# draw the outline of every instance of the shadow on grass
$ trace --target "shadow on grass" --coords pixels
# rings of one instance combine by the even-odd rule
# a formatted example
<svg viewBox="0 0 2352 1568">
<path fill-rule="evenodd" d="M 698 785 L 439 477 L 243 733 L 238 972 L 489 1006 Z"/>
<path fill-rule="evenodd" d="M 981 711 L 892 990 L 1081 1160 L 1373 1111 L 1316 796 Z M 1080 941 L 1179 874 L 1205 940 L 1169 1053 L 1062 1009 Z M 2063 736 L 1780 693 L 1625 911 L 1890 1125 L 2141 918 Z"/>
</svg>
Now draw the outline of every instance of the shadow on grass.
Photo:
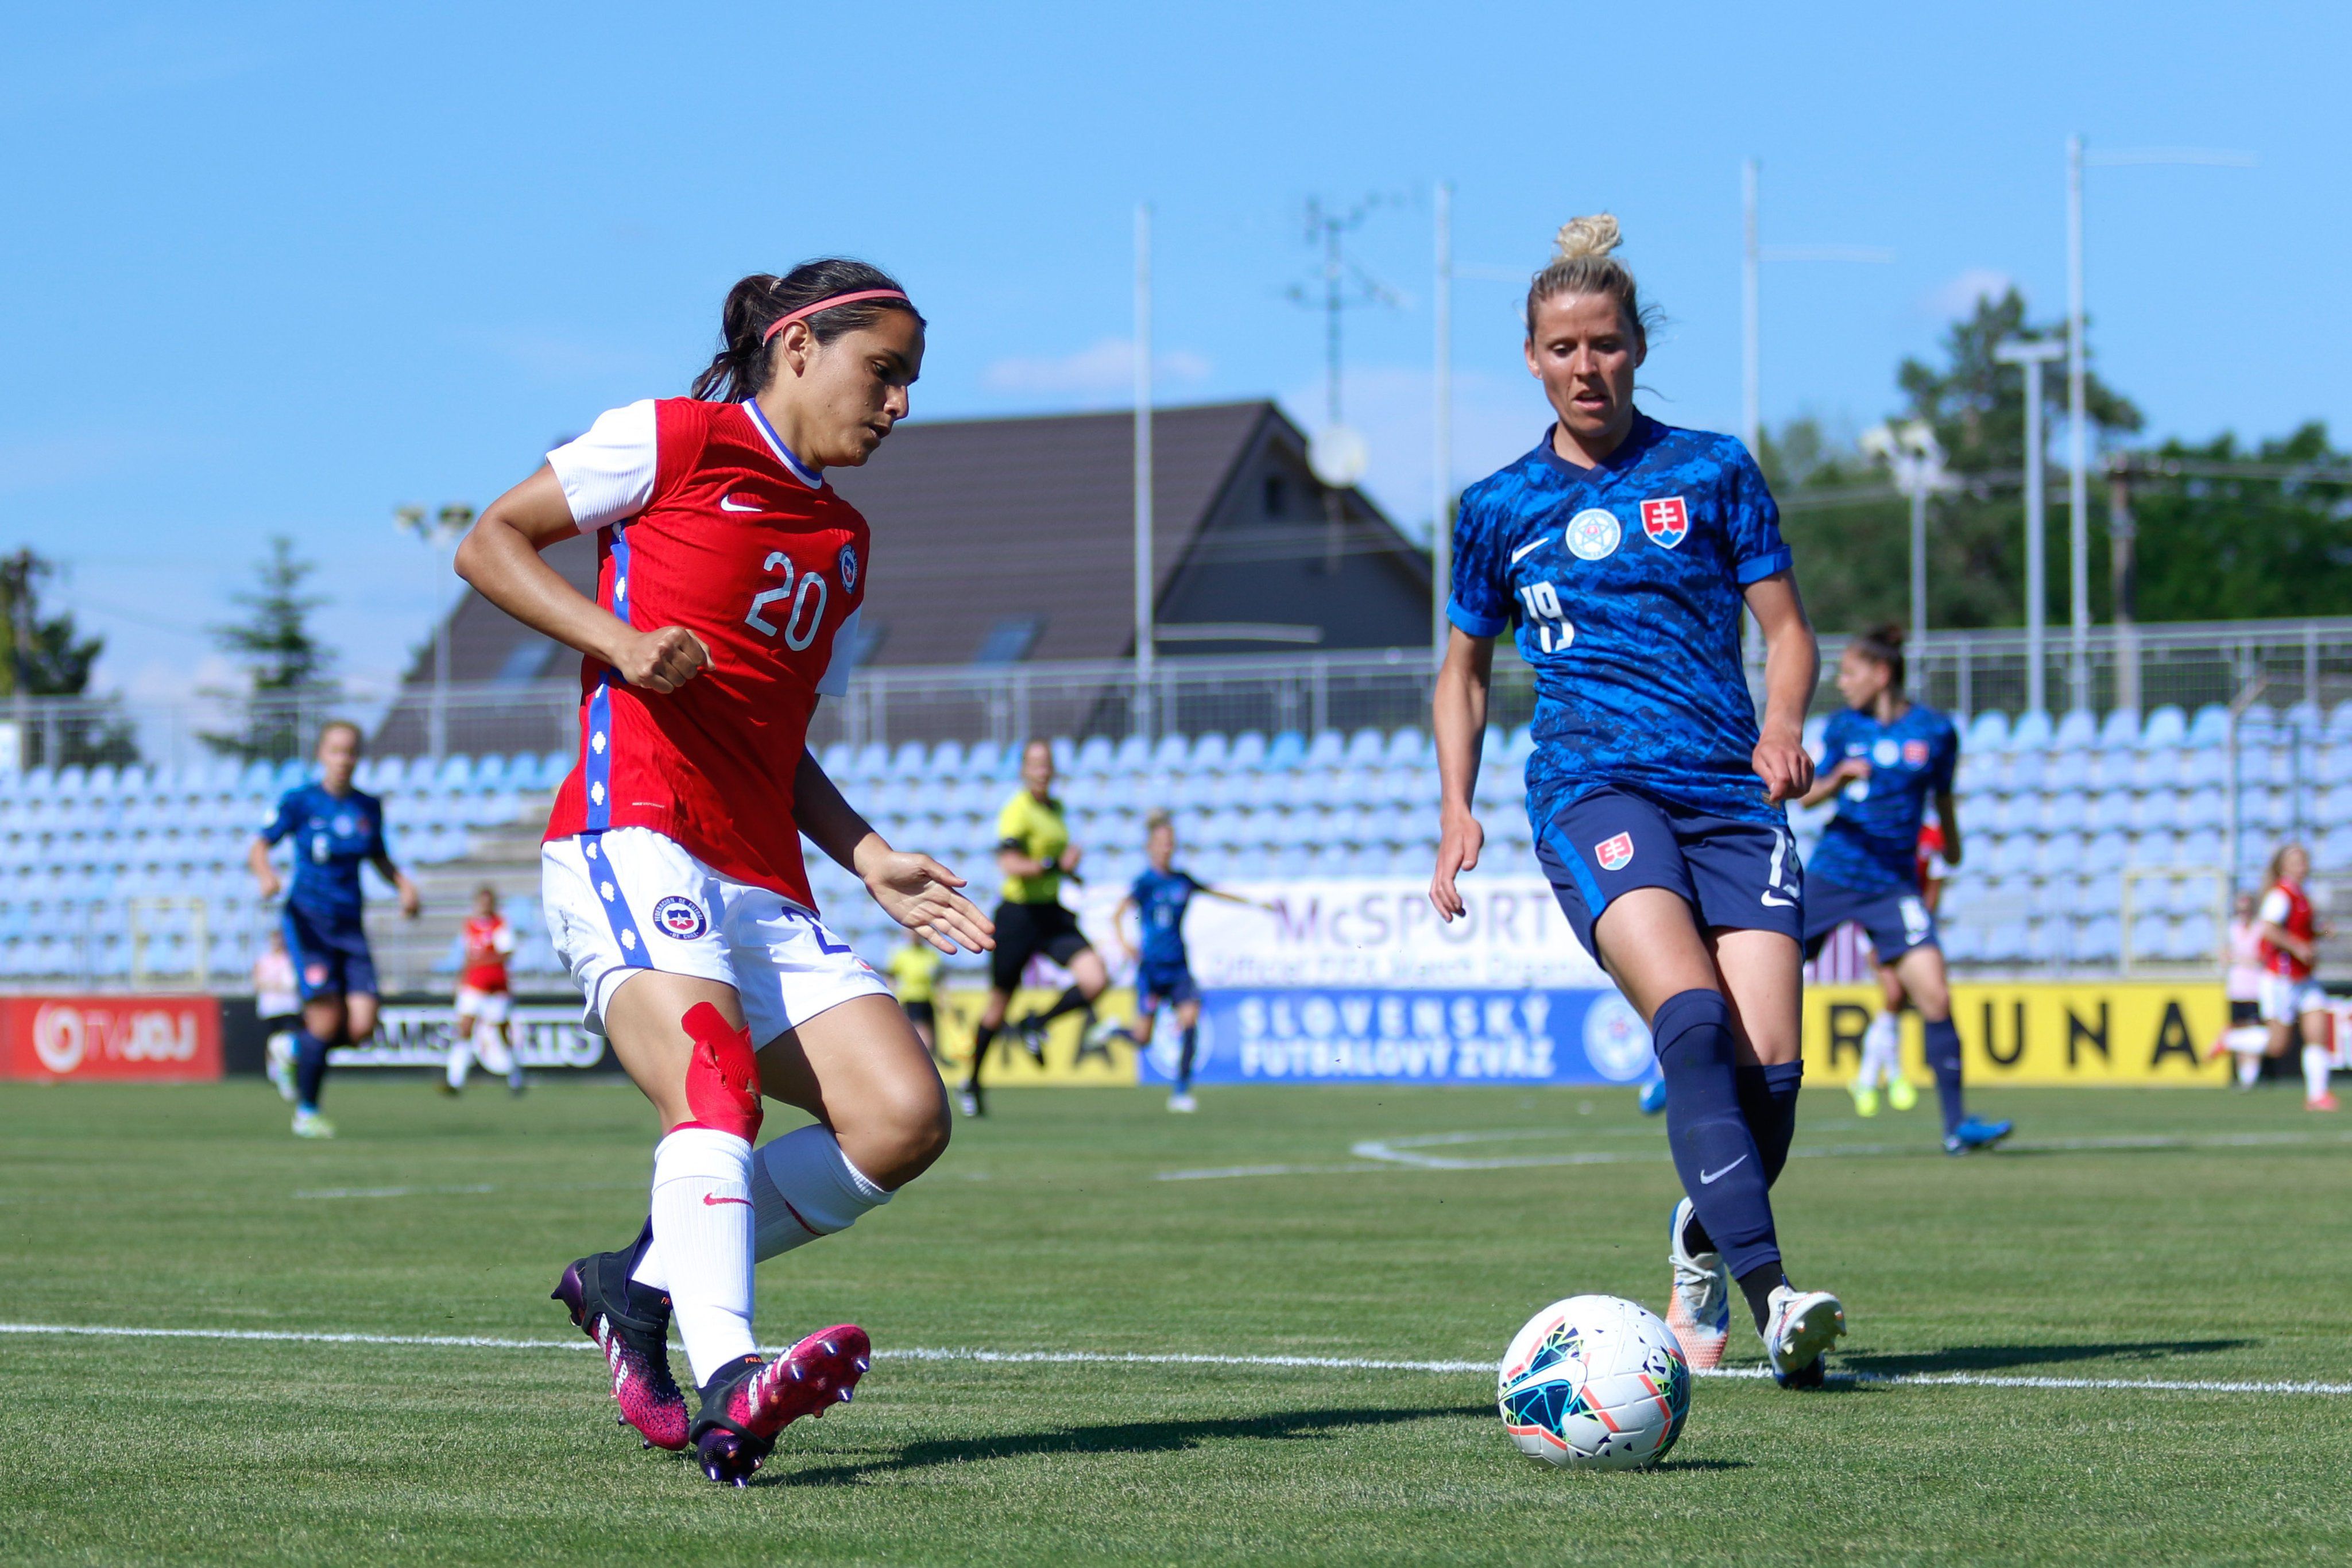
<svg viewBox="0 0 2352 1568">
<path fill-rule="evenodd" d="M 1884 1375 L 2003 1370 L 2100 1360 L 2154 1362 L 2186 1356 L 2217 1354 L 2248 1347 L 2260 1342 L 2248 1339 L 2214 1339 L 2209 1340 L 2135 1342 L 2038 1345 L 1982 1345 L 1948 1347 L 1940 1351 L 1908 1354 L 1842 1353 L 1837 1360 L 1843 1368 L 1855 1372 Z"/>
<path fill-rule="evenodd" d="M 1452 1407 L 1359 1408 L 1292 1411 L 1223 1419 L 1148 1421 L 1006 1434 L 964 1440 L 933 1440 L 908 1444 L 888 1458 L 761 1477 L 754 1484 L 815 1486 L 853 1484 L 874 1475 L 944 1465 L 1062 1454 L 1179 1452 L 1215 1439 L 1305 1440 L 1340 1428 L 1404 1423 L 1435 1417 L 1495 1415 L 1491 1405 Z"/>
</svg>

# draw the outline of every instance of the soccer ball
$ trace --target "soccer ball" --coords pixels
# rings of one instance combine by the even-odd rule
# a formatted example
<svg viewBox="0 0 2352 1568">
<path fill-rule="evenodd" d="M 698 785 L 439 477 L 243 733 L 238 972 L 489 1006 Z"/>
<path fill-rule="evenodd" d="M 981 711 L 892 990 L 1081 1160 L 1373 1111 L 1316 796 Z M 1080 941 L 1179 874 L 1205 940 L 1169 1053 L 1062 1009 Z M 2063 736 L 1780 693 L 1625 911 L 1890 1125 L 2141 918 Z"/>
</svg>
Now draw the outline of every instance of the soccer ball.
<svg viewBox="0 0 2352 1568">
<path fill-rule="evenodd" d="M 1680 1436 L 1689 1407 L 1690 1375 L 1683 1351 L 1671 1331 L 1654 1314 L 1630 1300 L 1598 1294 L 1570 1297 L 1542 1309 L 1518 1332 L 1500 1362 L 1497 1406 L 1505 1425 L 1521 1451 L 1557 1467 L 1622 1470 L 1648 1466 L 1665 1457 Z"/>
</svg>

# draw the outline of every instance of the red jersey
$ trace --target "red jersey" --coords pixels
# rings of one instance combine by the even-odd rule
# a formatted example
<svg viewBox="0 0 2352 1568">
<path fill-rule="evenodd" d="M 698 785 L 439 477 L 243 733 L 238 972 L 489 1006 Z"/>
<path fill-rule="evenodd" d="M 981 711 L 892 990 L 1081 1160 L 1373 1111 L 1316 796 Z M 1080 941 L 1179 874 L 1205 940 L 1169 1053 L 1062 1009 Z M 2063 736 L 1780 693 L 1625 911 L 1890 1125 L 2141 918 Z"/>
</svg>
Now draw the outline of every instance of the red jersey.
<svg viewBox="0 0 2352 1568">
<path fill-rule="evenodd" d="M 2265 893 L 2258 912 L 2258 920 L 2282 927 L 2286 933 L 2309 945 L 2315 937 L 2315 922 L 2311 904 L 2300 886 L 2282 881 L 2275 883 Z M 2263 967 L 2266 972 L 2296 980 L 2307 979 L 2313 972 L 2312 966 L 2265 938 L 2260 946 Z"/>
<path fill-rule="evenodd" d="M 710 664 L 680 689 L 667 695 L 631 686 L 598 660 L 583 660 L 582 760 L 560 789 L 547 831 L 549 840 L 625 826 L 646 827 L 667 836 L 726 878 L 774 890 L 814 910 L 793 811 L 794 779 L 819 695 L 844 691 L 864 587 L 870 532 L 862 516 L 789 453 L 755 405 L 673 399 L 636 403 L 601 417 L 588 434 L 548 455 L 581 527 L 599 528 L 599 602 L 641 632 L 675 624 L 692 630 L 709 651 Z"/>
<path fill-rule="evenodd" d="M 1936 880 L 1933 874 L 1935 864 L 1946 846 L 1941 824 L 1932 817 L 1923 821 L 1915 851 L 1916 879 L 1924 891 Z"/>
<path fill-rule="evenodd" d="M 462 987 L 484 993 L 504 992 L 509 986 L 505 956 L 513 950 L 514 943 L 510 927 L 501 916 L 493 915 L 488 918 L 469 917 L 463 927 L 465 956 L 459 982 Z"/>
</svg>

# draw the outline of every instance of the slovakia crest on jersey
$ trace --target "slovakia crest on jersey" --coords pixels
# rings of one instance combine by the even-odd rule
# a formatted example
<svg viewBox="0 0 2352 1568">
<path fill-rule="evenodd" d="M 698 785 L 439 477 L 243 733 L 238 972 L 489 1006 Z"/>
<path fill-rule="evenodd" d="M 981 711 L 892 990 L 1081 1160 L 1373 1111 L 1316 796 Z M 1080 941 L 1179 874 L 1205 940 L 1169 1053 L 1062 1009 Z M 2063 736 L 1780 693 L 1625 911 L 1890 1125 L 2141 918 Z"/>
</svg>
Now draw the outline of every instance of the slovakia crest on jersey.
<svg viewBox="0 0 2352 1568">
<path fill-rule="evenodd" d="M 845 543 L 841 549 L 838 559 L 838 575 L 845 592 L 855 591 L 859 570 L 858 559 L 854 544 Z"/>
<path fill-rule="evenodd" d="M 1688 515 L 1685 499 L 1679 497 L 1643 501 L 1640 510 L 1644 531 L 1649 538 L 1664 548 L 1674 549 L 1686 537 L 1688 530 Z"/>
<path fill-rule="evenodd" d="M 1902 758 L 1905 764 L 1911 767 L 1923 767 L 1928 762 L 1929 749 L 1927 743 L 1924 740 L 1913 739 L 1905 742 L 1902 748 Z"/>
<path fill-rule="evenodd" d="M 1621 870 L 1630 863 L 1634 854 L 1633 844 L 1629 832 L 1621 832 L 1595 846 L 1595 854 L 1599 864 L 1604 871 L 1614 872 Z"/>
</svg>

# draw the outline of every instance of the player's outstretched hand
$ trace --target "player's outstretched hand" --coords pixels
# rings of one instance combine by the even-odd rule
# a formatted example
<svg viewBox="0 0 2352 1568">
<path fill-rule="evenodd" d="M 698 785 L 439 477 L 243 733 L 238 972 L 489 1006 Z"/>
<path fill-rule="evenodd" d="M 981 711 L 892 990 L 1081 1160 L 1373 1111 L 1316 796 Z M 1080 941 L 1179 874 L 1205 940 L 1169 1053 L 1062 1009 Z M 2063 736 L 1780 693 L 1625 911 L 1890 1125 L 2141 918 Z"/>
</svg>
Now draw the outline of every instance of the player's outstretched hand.
<svg viewBox="0 0 2352 1568">
<path fill-rule="evenodd" d="M 274 902 L 282 891 L 283 883 L 273 868 L 264 866 L 257 875 L 257 901 L 266 904 Z"/>
<path fill-rule="evenodd" d="M 1803 796 L 1811 789 L 1813 779 L 1813 760 L 1801 744 L 1801 737 L 1769 733 L 1756 745 L 1751 758 L 1753 770 L 1767 787 L 1769 800 L 1776 803 Z"/>
<path fill-rule="evenodd" d="M 1457 874 L 1476 868 L 1483 846 L 1483 829 L 1475 817 L 1466 813 L 1444 820 L 1435 869 L 1430 890 L 1431 903 L 1447 924 L 1465 912 L 1465 904 L 1455 885 Z"/>
<path fill-rule="evenodd" d="M 708 648 L 692 632 L 681 626 L 669 626 L 634 635 L 621 649 L 613 664 L 629 684 L 665 695 L 677 690 L 710 664 Z"/>
<path fill-rule="evenodd" d="M 892 918 L 943 953 L 988 951 L 994 946 L 992 922 L 959 891 L 966 882 L 931 857 L 919 852 L 882 850 L 860 855 L 858 870 L 870 894 Z"/>
</svg>

